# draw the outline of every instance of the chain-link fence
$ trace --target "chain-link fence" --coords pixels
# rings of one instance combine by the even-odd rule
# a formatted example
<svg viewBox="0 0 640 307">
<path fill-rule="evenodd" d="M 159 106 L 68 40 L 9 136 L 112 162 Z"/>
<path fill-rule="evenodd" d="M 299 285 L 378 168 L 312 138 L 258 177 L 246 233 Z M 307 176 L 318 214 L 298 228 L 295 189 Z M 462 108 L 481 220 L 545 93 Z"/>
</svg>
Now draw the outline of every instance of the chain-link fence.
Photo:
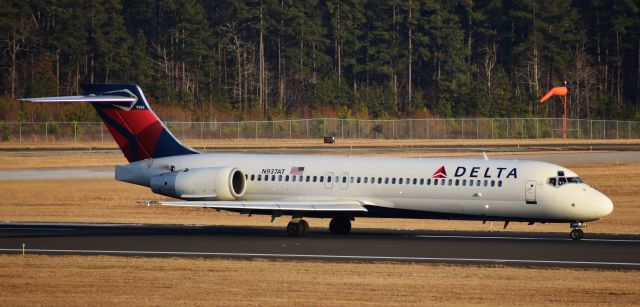
<svg viewBox="0 0 640 307">
<path fill-rule="evenodd" d="M 185 140 L 237 139 L 310 139 L 331 136 L 341 139 L 543 139 L 563 137 L 563 118 L 496 118 L 372 120 L 317 118 L 309 119 L 266 121 L 220 122 L 166 122 L 167 127 L 179 138 Z M 104 125 L 100 122 L 0 122 L 0 141 L 7 142 L 111 142 L 112 138 Z M 640 122 L 634 121 L 571 119 L 567 122 L 567 139 L 640 139 Z"/>
</svg>

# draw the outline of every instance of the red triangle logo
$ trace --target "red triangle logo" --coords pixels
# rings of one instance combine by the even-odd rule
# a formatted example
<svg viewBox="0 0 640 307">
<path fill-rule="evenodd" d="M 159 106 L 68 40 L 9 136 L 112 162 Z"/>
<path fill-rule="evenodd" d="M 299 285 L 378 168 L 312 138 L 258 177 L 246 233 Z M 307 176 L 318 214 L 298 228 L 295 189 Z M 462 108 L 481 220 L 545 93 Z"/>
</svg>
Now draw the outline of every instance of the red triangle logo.
<svg viewBox="0 0 640 307">
<path fill-rule="evenodd" d="M 433 174 L 431 178 L 447 178 L 447 175 L 446 170 L 444 165 L 443 165 Z"/>
</svg>

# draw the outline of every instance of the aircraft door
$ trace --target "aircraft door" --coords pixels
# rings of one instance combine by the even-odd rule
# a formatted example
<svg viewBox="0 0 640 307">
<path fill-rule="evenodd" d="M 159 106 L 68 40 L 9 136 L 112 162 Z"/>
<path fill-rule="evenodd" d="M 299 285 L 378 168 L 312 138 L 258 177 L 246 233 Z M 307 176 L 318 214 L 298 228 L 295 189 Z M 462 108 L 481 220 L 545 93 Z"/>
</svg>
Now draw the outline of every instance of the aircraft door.
<svg viewBox="0 0 640 307">
<path fill-rule="evenodd" d="M 334 174 L 333 172 L 329 172 L 325 174 L 326 178 L 324 185 L 325 189 L 329 189 L 329 190 L 333 188 Z"/>
<path fill-rule="evenodd" d="M 348 172 L 342 172 L 338 178 L 339 181 L 339 185 L 341 189 L 348 189 L 349 181 L 350 180 Z"/>
<path fill-rule="evenodd" d="M 530 180 L 526 182 L 525 193 L 526 204 L 537 204 L 536 197 L 536 181 L 532 180 Z"/>
</svg>

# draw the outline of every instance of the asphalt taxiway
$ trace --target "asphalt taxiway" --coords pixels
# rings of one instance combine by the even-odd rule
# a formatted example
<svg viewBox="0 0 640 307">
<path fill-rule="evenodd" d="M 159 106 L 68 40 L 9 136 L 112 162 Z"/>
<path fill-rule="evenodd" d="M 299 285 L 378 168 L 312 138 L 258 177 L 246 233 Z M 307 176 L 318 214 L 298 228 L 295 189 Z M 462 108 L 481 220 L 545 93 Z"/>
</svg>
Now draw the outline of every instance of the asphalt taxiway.
<svg viewBox="0 0 640 307">
<path fill-rule="evenodd" d="M 11 254 L 22 253 L 39 254 L 108 255 L 164 257 L 266 258 L 289 259 L 310 259 L 334 261 L 399 261 L 466 264 L 492 264 L 532 266 L 615 268 L 640 270 L 640 235 L 620 235 L 586 234 L 585 239 L 578 241 L 569 240 L 566 234 L 542 233 L 516 233 L 458 232 L 354 229 L 350 235 L 332 235 L 325 229 L 315 229 L 306 237 L 288 237 L 283 229 L 267 227 L 249 227 L 89 224 L 0 223 L 0 253 Z"/>
</svg>

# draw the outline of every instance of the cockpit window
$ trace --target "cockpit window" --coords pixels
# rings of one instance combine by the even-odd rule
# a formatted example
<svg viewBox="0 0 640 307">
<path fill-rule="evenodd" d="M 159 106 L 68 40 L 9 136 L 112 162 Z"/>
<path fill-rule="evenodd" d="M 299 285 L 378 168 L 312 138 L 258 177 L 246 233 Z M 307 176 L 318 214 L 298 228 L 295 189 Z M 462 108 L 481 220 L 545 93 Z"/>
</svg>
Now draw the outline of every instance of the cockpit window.
<svg viewBox="0 0 640 307">
<path fill-rule="evenodd" d="M 556 187 L 557 186 L 561 186 L 565 184 L 577 184 L 584 183 L 580 177 L 552 177 L 548 180 L 549 185 Z"/>
</svg>

